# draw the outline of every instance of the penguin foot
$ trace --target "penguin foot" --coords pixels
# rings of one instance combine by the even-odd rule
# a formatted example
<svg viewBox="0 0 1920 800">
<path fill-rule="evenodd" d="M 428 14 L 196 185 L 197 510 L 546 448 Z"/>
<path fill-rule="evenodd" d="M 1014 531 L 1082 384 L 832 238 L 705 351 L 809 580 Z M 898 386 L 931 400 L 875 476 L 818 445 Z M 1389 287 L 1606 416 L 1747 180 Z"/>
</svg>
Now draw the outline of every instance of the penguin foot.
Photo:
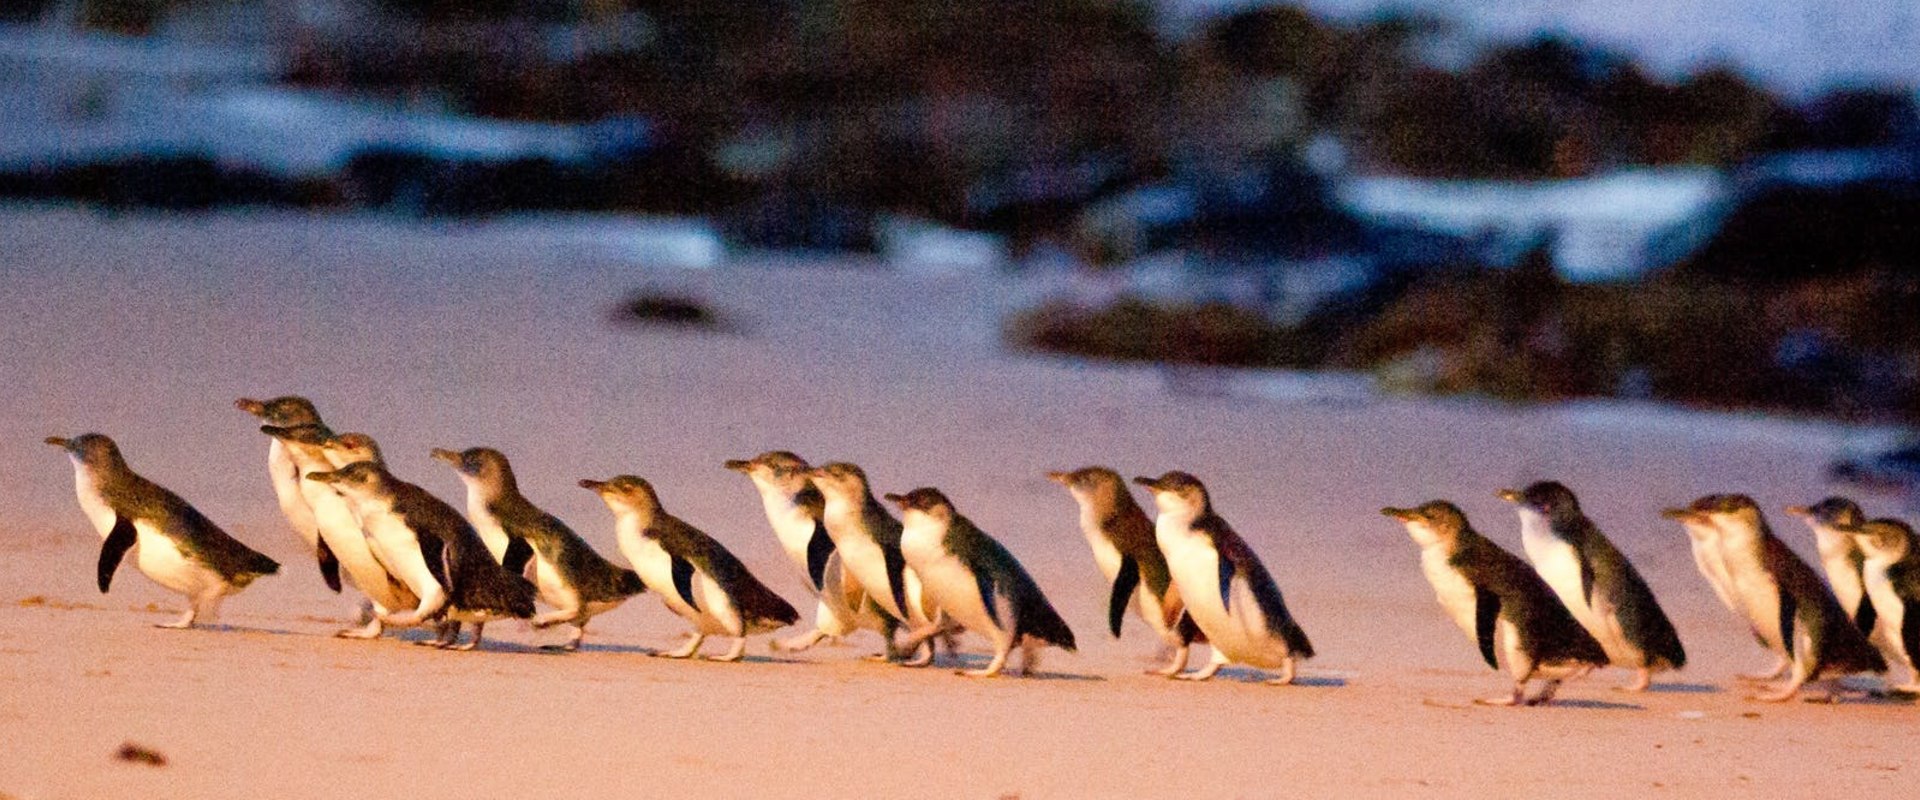
<svg viewBox="0 0 1920 800">
<path fill-rule="evenodd" d="M 725 663 L 739 662 L 744 657 L 746 646 L 746 638 L 740 637 L 726 653 L 718 656 L 705 656 L 706 660 Z"/>
<path fill-rule="evenodd" d="M 384 633 L 384 625 L 378 617 L 371 617 L 364 620 L 360 627 L 345 628 L 334 633 L 334 637 L 347 639 L 366 640 L 379 638 Z"/>
<path fill-rule="evenodd" d="M 674 651 L 655 654 L 659 657 L 675 659 L 684 659 L 689 658 L 697 652 L 705 637 L 699 634 L 695 634 L 690 636 L 685 645 Z"/>
<path fill-rule="evenodd" d="M 152 626 L 159 629 L 178 630 L 182 630 L 194 628 L 192 618 L 181 620 L 177 620 L 172 622 L 156 623 Z"/>
<path fill-rule="evenodd" d="M 463 652 L 475 650 L 480 645 L 480 637 L 477 636 L 463 642 L 449 644 L 444 648 L 449 650 Z"/>
<path fill-rule="evenodd" d="M 1651 669 L 1642 668 L 1636 670 L 1634 680 L 1628 684 L 1614 687 L 1615 691 L 1631 692 L 1636 693 L 1645 691 L 1651 686 Z"/>
<path fill-rule="evenodd" d="M 904 660 L 898 662 L 900 666 L 912 668 L 922 668 L 932 664 L 934 657 L 933 646 L 929 642 L 923 653 L 916 655 L 912 658 Z"/>
<path fill-rule="evenodd" d="M 1290 658 L 1285 661 L 1280 675 L 1272 679 L 1263 682 L 1267 685 L 1276 686 L 1292 685 L 1296 677 L 1296 663 Z"/>
<path fill-rule="evenodd" d="M 990 678 L 1000 676 L 1001 670 L 996 668 L 988 667 L 979 669 L 967 670 L 955 670 L 953 674 L 973 678 Z"/>
<path fill-rule="evenodd" d="M 1210 665 L 1209 667 L 1194 671 L 1174 674 L 1170 676 L 1173 679 L 1178 680 L 1200 682 L 1210 680 L 1218 670 L 1218 668 Z"/>
<path fill-rule="evenodd" d="M 1749 695 L 1748 699 L 1758 701 L 1776 703 L 1790 700 L 1798 694 L 1800 688 L 1798 684 L 1789 683 L 1772 691 Z"/>
<path fill-rule="evenodd" d="M 1525 700 L 1517 691 L 1514 695 L 1488 698 L 1476 698 L 1473 702 L 1478 705 L 1501 707 L 1519 706 L 1525 704 Z"/>
</svg>

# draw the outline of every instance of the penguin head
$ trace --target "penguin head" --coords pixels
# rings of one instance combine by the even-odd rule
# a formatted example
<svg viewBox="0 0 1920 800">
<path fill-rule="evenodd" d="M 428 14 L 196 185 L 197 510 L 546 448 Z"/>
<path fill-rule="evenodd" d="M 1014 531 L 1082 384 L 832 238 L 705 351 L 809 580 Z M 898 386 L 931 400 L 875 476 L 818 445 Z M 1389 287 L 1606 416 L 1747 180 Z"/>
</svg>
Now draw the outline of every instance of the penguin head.
<svg viewBox="0 0 1920 800">
<path fill-rule="evenodd" d="M 269 425 L 260 426 L 261 432 L 288 445 L 321 449 L 330 437 L 329 431 L 317 424 L 304 424 L 289 426 Z"/>
<path fill-rule="evenodd" d="M 867 476 L 861 468 L 854 464 L 846 462 L 832 462 L 810 470 L 806 473 L 825 496 L 856 502 L 869 494 L 869 486 Z"/>
<path fill-rule="evenodd" d="M 1469 526 L 1463 511 L 1450 502 L 1435 500 L 1414 508 L 1403 508 L 1389 507 L 1381 509 L 1382 514 L 1400 521 L 1404 524 L 1410 537 L 1416 542 L 1423 545 L 1439 543 L 1452 540 Z"/>
<path fill-rule="evenodd" d="M 272 425 L 281 426 L 291 426 L 307 424 L 318 424 L 321 420 L 313 403 L 306 398 L 298 396 L 282 396 L 265 401 L 243 398 L 235 402 L 236 408 L 251 414 Z"/>
<path fill-rule="evenodd" d="M 337 467 L 359 462 L 370 462 L 383 465 L 384 460 L 378 445 L 373 438 L 363 433 L 344 433 L 333 436 L 321 446 L 327 459 Z"/>
<path fill-rule="evenodd" d="M 1858 504 L 1844 497 L 1834 496 L 1825 499 L 1811 506 L 1789 506 L 1785 508 L 1787 514 L 1803 519 L 1809 526 L 1825 527 L 1844 532 L 1854 531 L 1867 521 L 1863 511 Z"/>
<path fill-rule="evenodd" d="M 797 494 L 808 485 L 810 465 L 803 459 L 790 451 L 768 451 L 748 460 L 728 460 L 724 465 L 727 469 L 747 475 L 756 485 L 783 490 L 788 495 Z"/>
<path fill-rule="evenodd" d="M 624 512 L 642 512 L 651 513 L 659 509 L 660 505 L 657 493 L 647 480 L 633 475 L 620 475 L 604 481 L 583 478 L 578 483 L 581 487 L 595 492 L 610 509 L 617 514 Z"/>
<path fill-rule="evenodd" d="M 1549 518 L 1573 515 L 1578 515 L 1580 511 L 1577 498 L 1566 486 L 1554 481 L 1544 481 L 1531 484 L 1524 490 L 1503 489 L 1496 492 L 1497 496 L 1524 509 L 1529 509 Z"/>
<path fill-rule="evenodd" d="M 125 462 L 115 443 L 107 436 L 95 433 L 87 433 L 73 438 L 49 437 L 43 440 L 49 445 L 63 449 L 73 461 L 91 469 L 114 468 L 125 469 Z"/>
<path fill-rule="evenodd" d="M 1679 522 L 1691 538 L 1698 540 L 1708 540 L 1717 536 L 1718 530 L 1710 516 L 1704 511 L 1688 506 L 1666 508 L 1661 512 L 1664 517 Z"/>
<path fill-rule="evenodd" d="M 392 477 L 378 463 L 370 461 L 358 461 L 331 471 L 307 473 L 305 479 L 327 484 L 343 495 L 357 500 L 389 494 L 392 490 Z"/>
<path fill-rule="evenodd" d="M 1691 519 L 1701 520 L 1719 534 L 1744 534 L 1768 531 L 1764 517 L 1757 503 L 1750 496 L 1739 494 L 1714 494 L 1701 497 L 1687 507 L 1688 516 L 1678 517 L 1684 523 Z"/>
<path fill-rule="evenodd" d="M 1912 528 L 1900 520 L 1889 518 L 1879 518 L 1861 523 L 1852 534 L 1862 551 L 1869 557 L 1896 561 L 1904 556 L 1913 543 L 1915 534 Z"/>
<path fill-rule="evenodd" d="M 1134 478 L 1134 483 L 1145 487 L 1152 493 L 1160 512 L 1164 514 L 1199 516 L 1210 509 L 1210 499 L 1206 488 L 1202 482 L 1191 474 L 1180 471 L 1169 471 L 1157 478 L 1141 476 Z"/>
<path fill-rule="evenodd" d="M 903 522 L 909 522 L 914 515 L 923 515 L 939 523 L 950 523 L 955 514 L 954 507 L 947 497 L 937 489 L 930 487 L 921 487 L 904 494 L 887 494 L 884 498 L 901 509 Z"/>
<path fill-rule="evenodd" d="M 500 451 L 485 447 L 472 447 L 459 452 L 438 448 L 431 450 L 431 457 L 452 466 L 464 482 L 495 493 L 515 488 L 515 481 L 509 461 Z"/>
<path fill-rule="evenodd" d="M 1048 479 L 1067 488 L 1071 495 L 1080 503 L 1103 507 L 1118 505 L 1129 494 L 1124 479 L 1115 471 L 1106 467 L 1090 466 L 1069 472 L 1056 471 L 1047 473 Z"/>
</svg>

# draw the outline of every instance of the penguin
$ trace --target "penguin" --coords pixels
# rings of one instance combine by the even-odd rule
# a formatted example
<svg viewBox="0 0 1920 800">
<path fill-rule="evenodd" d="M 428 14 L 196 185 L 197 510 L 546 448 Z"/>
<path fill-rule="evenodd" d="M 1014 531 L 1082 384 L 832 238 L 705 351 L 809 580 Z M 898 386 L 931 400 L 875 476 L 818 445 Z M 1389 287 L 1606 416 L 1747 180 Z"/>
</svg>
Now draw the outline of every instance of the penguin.
<svg viewBox="0 0 1920 800">
<path fill-rule="evenodd" d="M 430 452 L 434 459 L 454 466 L 468 490 L 468 517 L 492 558 L 510 573 L 532 577 L 531 561 L 534 555 L 531 545 L 522 538 L 509 535 L 486 507 L 488 494 L 473 491 L 475 480 L 486 486 L 501 483 L 503 477 L 497 473 L 506 467 L 504 456 L 494 453 L 499 458 L 476 458 L 475 463 L 481 474 L 470 476 L 462 469 L 463 455 L 449 450 L 435 449 Z"/>
<path fill-rule="evenodd" d="M 1826 682 L 1830 700 L 1835 689 L 1831 680 L 1850 673 L 1886 671 L 1886 662 L 1867 640 L 1816 573 L 1771 531 L 1759 507 L 1746 495 L 1710 495 L 1698 500 L 1687 510 L 1690 514 L 1703 516 L 1720 530 L 1719 543 L 1735 600 L 1758 639 L 1768 649 L 1785 656 L 1790 668 L 1784 681 L 1752 698 L 1772 702 L 1790 700 L 1808 681 Z M 1766 681 L 1773 676 L 1742 676 Z"/>
<path fill-rule="evenodd" d="M 1830 588 L 1843 609 L 1847 611 L 1861 631 L 1873 639 L 1877 628 L 1875 605 L 1867 598 L 1863 577 L 1864 554 L 1853 533 L 1868 520 L 1861 508 L 1850 499 L 1836 496 L 1827 498 L 1811 506 L 1788 506 L 1784 511 L 1806 523 L 1815 536 L 1816 548 Z"/>
<path fill-rule="evenodd" d="M 1680 523 L 1689 537 L 1691 552 L 1697 568 L 1716 596 L 1727 609 L 1736 613 L 1743 613 L 1735 596 L 1731 581 L 1719 543 L 1719 528 L 1703 514 L 1698 514 L 1686 508 L 1670 508 L 1663 511 L 1661 515 Z"/>
<path fill-rule="evenodd" d="M 755 578 L 735 556 L 712 537 L 665 511 L 651 483 L 630 474 L 603 481 L 584 479 L 578 485 L 598 494 L 615 516 L 617 544 L 647 587 L 659 595 L 667 608 L 696 626 L 683 648 L 659 655 L 679 659 L 694 657 L 706 637 L 719 634 L 736 639 L 728 653 L 710 660 L 736 662 L 744 656 L 747 636 L 776 630 L 799 621 L 797 610 Z"/>
<path fill-rule="evenodd" d="M 362 525 L 390 570 L 420 598 L 417 608 L 390 616 L 385 623 L 406 626 L 439 621 L 439 636 L 428 644 L 455 650 L 473 650 L 481 644 L 486 622 L 507 618 L 530 619 L 534 614 L 534 586 L 521 576 L 509 574 L 489 556 L 476 531 L 455 509 L 417 486 L 393 476 L 379 461 L 356 461 L 333 471 L 308 473 L 305 479 L 331 485 L 357 506 Z M 459 643 L 459 623 L 473 623 L 475 633 L 470 643 Z"/>
<path fill-rule="evenodd" d="M 382 635 L 385 625 L 383 620 L 399 610 L 417 606 L 419 597 L 405 583 L 389 572 L 376 553 L 350 503 L 330 486 L 316 481 L 302 480 L 300 486 L 305 506 L 314 517 L 323 551 L 333 554 L 351 582 L 372 602 L 362 626 L 338 631 L 335 635 L 342 638 L 373 639 Z M 300 476 L 334 470 L 322 446 L 332 437 L 323 425 L 302 424 L 288 427 L 265 425 L 259 429 L 279 444 Z"/>
<path fill-rule="evenodd" d="M 1047 472 L 1049 479 L 1067 488 L 1080 510 L 1078 523 L 1109 586 L 1108 625 L 1113 636 L 1119 639 L 1125 612 L 1130 607 L 1173 652 L 1172 661 L 1163 667 L 1147 672 L 1170 677 L 1186 669 L 1191 644 L 1198 638 L 1204 639 L 1185 611 L 1178 589 L 1174 586 L 1166 562 L 1155 541 L 1153 521 L 1133 498 L 1124 479 L 1112 469 L 1092 466 L 1069 472 Z"/>
<path fill-rule="evenodd" d="M 328 588 L 337 593 L 342 590 L 338 561 L 328 542 L 320 536 L 316 515 L 306 498 L 299 472 L 284 443 L 277 439 L 270 439 L 267 468 L 280 509 L 294 531 L 315 555 L 323 581 Z M 264 401 L 244 397 L 234 402 L 235 407 L 256 417 L 268 425 L 286 427 L 305 425 L 324 426 L 314 404 L 303 396 L 283 396 Z"/>
<path fill-rule="evenodd" d="M 214 617 L 223 598 L 241 591 L 260 577 L 277 573 L 279 566 L 274 560 L 238 542 L 178 495 L 140 476 L 129 467 L 114 441 L 104 435 L 90 432 L 73 438 L 49 437 L 45 442 L 66 452 L 74 467 L 76 493 L 83 511 L 104 540 L 97 564 L 97 586 L 104 595 L 125 553 L 138 546 L 134 561 L 142 573 L 163 587 L 185 595 L 189 606 L 181 618 L 155 627 L 180 630 L 192 627 L 203 616 Z"/>
<path fill-rule="evenodd" d="M 778 650 L 801 651 L 827 639 L 839 640 L 863 628 L 885 633 L 886 623 L 867 600 L 865 588 L 849 573 L 822 521 L 824 498 L 807 475 L 810 464 L 788 451 L 768 451 L 748 460 L 728 460 L 724 467 L 747 476 L 759 492 L 768 521 L 782 547 L 799 570 L 809 591 L 817 597 L 814 630 L 772 644 Z"/>
<path fill-rule="evenodd" d="M 1911 527 L 1896 519 L 1875 519 L 1860 525 L 1852 534 L 1863 555 L 1863 582 L 1869 601 L 1876 611 L 1876 627 L 1886 645 L 1883 650 L 1891 661 L 1907 667 L 1909 682 L 1892 687 L 1896 691 L 1909 694 L 1920 693 L 1920 541 Z"/>
<path fill-rule="evenodd" d="M 1380 513 L 1403 523 L 1411 539 L 1420 546 L 1422 568 L 1444 610 L 1476 646 L 1489 667 L 1498 670 L 1501 652 L 1514 683 L 1512 695 L 1476 701 L 1488 705 L 1544 705 L 1551 702 L 1562 681 L 1608 664 L 1608 656 L 1601 644 L 1575 618 L 1535 570 L 1473 529 L 1462 511 L 1450 502 L 1435 500 L 1414 508 L 1383 508 Z M 1528 681 L 1538 678 L 1547 682 L 1533 698 L 1526 695 Z"/>
<path fill-rule="evenodd" d="M 901 552 L 934 602 L 964 627 L 988 638 L 995 650 L 991 662 L 983 668 L 958 673 L 971 677 L 996 677 L 1002 670 L 1016 645 L 1022 652 L 1021 675 L 1032 675 L 1037 665 L 1037 651 L 1048 643 L 1073 653 L 1076 649 L 1073 634 L 1017 559 L 1000 543 L 957 512 L 951 502 L 937 489 L 923 486 L 904 495 L 888 493 L 884 498 L 902 508 Z M 943 630 L 935 621 L 908 633 L 907 645 L 910 649 Z"/>
<path fill-rule="evenodd" d="M 873 494 L 865 472 L 855 464 L 835 461 L 811 470 L 807 473 L 823 496 L 822 521 L 847 569 L 866 590 L 869 602 L 884 619 L 885 660 L 919 668 L 933 662 L 934 650 L 930 640 L 924 653 L 916 656 L 913 649 L 903 651 L 895 644 L 893 632 L 903 625 L 910 630 L 922 630 L 933 624 L 950 633 L 956 629 L 926 593 L 917 574 L 907 565 L 900 548 L 901 524 Z"/>
<path fill-rule="evenodd" d="M 521 493 L 508 459 L 499 451 L 478 446 L 457 453 L 444 449 L 434 449 L 431 456 L 452 466 L 467 487 L 469 520 L 475 529 L 510 539 L 531 551 L 526 564 L 540 598 L 554 609 L 534 615 L 530 623 L 538 630 L 565 623 L 573 627 L 569 639 L 557 650 L 578 651 L 584 636 L 584 627 L 593 617 L 611 610 L 646 588 L 634 571 L 615 567 L 559 519 L 541 510 Z M 502 566 L 512 572 L 509 563 Z"/>
<path fill-rule="evenodd" d="M 1298 661 L 1313 657 L 1314 650 L 1305 631 L 1294 621 L 1272 576 L 1251 548 L 1212 507 L 1207 489 L 1195 476 L 1174 470 L 1157 477 L 1135 477 L 1134 482 L 1150 489 L 1156 501 L 1155 538 L 1190 617 L 1205 635 L 1214 652 L 1209 664 L 1198 671 L 1176 674 L 1178 679 L 1207 680 L 1229 662 L 1281 671 L 1269 684 L 1284 685 L 1293 682 Z"/>
<path fill-rule="evenodd" d="M 1612 663 L 1635 671 L 1634 680 L 1621 689 L 1637 693 L 1649 687 L 1653 672 L 1682 669 L 1687 658 L 1675 628 L 1634 566 L 1582 511 L 1573 492 L 1560 483 L 1548 481 L 1531 484 L 1524 491 L 1500 490 L 1498 497 L 1516 505 L 1521 524 L 1523 546 L 1535 569 L 1588 632 L 1602 645 Z"/>
</svg>

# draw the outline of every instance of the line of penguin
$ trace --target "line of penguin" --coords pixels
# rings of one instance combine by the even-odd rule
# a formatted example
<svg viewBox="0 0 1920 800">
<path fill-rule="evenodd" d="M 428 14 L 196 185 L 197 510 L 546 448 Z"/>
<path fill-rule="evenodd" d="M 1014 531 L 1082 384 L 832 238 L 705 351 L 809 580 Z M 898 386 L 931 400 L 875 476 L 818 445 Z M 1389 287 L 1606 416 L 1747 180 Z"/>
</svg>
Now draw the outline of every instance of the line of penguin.
<svg viewBox="0 0 1920 800">
<path fill-rule="evenodd" d="M 235 404 L 264 422 L 272 486 L 286 518 L 314 555 L 325 584 L 336 593 L 348 582 L 365 596 L 360 622 L 337 636 L 373 640 L 389 628 L 428 627 L 431 645 L 463 651 L 479 646 L 487 622 L 520 618 L 536 628 L 570 627 L 564 650 L 578 649 L 590 620 L 649 590 L 693 628 L 684 645 L 663 657 L 693 658 L 709 636 L 732 640 L 717 662 L 742 659 L 748 638 L 795 624 L 801 616 L 719 542 L 666 510 L 652 484 L 632 474 L 578 482 L 607 504 L 626 569 L 609 562 L 565 524 L 521 495 L 507 457 L 492 448 L 433 451 L 467 486 L 466 514 L 389 471 L 372 437 L 329 430 L 309 399 L 288 396 Z M 752 480 L 774 533 L 816 597 L 813 629 L 769 645 L 793 652 L 870 629 L 882 637 L 885 661 L 924 667 L 963 630 L 984 637 L 994 647 L 990 664 L 961 674 L 994 677 L 1018 650 L 1021 674 L 1031 673 L 1046 645 L 1074 651 L 1074 635 L 1018 560 L 934 487 L 883 495 L 897 516 L 874 495 L 861 468 L 847 462 L 813 467 L 792 453 L 776 451 L 724 464 Z M 1566 486 L 1546 481 L 1498 495 L 1518 509 L 1525 562 L 1475 531 L 1457 505 L 1441 500 L 1381 512 L 1405 525 L 1442 608 L 1496 671 L 1505 663 L 1512 692 L 1477 703 L 1543 706 L 1565 681 L 1611 665 L 1634 672 L 1623 690 L 1644 691 L 1655 673 L 1684 668 L 1687 657 L 1675 629 L 1635 568 L 1584 513 Z M 1841 497 L 1787 510 L 1812 528 L 1827 582 L 1775 535 L 1751 497 L 1721 494 L 1663 512 L 1688 533 L 1696 566 L 1724 605 L 1742 619 L 1776 663 L 1742 680 L 1772 684 L 1753 697 L 1778 702 L 1817 686 L 1826 700 L 1852 693 L 1838 678 L 1902 667 L 1909 676 L 1896 692 L 1920 693 L 1920 539 L 1898 519 L 1868 519 L 1858 505 Z M 1233 663 L 1276 673 L 1269 683 L 1288 684 L 1315 650 L 1262 561 L 1213 507 L 1206 486 L 1184 471 L 1134 479 L 1156 502 L 1150 518 L 1118 472 L 1091 467 L 1048 475 L 1077 501 L 1080 527 L 1111 587 L 1106 622 L 1116 638 L 1130 609 L 1171 649 L 1172 659 L 1152 674 L 1204 681 Z M 158 627 L 185 628 L 213 615 L 222 601 L 280 565 L 237 541 L 180 497 L 133 472 L 111 438 L 89 434 L 45 440 L 71 457 L 81 509 L 104 541 L 96 571 L 103 594 L 129 550 L 142 574 L 188 599 L 185 615 Z M 1204 642 L 1212 653 L 1206 666 L 1187 671 L 1190 647 Z"/>
</svg>

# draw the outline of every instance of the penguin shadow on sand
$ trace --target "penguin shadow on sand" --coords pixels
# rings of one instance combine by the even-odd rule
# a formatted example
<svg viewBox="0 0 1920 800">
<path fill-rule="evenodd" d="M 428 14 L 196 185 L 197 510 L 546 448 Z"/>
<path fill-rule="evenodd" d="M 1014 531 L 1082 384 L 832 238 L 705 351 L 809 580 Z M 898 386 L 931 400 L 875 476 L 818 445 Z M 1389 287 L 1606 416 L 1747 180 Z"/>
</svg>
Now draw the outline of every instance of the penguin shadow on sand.
<svg viewBox="0 0 1920 800">
<path fill-rule="evenodd" d="M 1214 676 L 1214 680 L 1224 680 L 1229 682 L 1253 684 L 1266 684 L 1274 678 L 1272 673 L 1256 669 L 1236 667 L 1224 667 Z M 1350 683 L 1347 678 L 1329 675 L 1310 675 L 1302 673 L 1297 675 L 1288 686 L 1311 688 L 1344 688 Z"/>
<path fill-rule="evenodd" d="M 975 652 L 956 652 L 943 650 L 926 669 L 940 672 L 973 670 L 984 667 L 992 661 L 992 654 Z M 1024 675 L 1009 670 L 1001 676 L 1011 682 L 1034 681 L 1107 682 L 1106 676 L 1054 671 L 1043 667 Z"/>
</svg>

